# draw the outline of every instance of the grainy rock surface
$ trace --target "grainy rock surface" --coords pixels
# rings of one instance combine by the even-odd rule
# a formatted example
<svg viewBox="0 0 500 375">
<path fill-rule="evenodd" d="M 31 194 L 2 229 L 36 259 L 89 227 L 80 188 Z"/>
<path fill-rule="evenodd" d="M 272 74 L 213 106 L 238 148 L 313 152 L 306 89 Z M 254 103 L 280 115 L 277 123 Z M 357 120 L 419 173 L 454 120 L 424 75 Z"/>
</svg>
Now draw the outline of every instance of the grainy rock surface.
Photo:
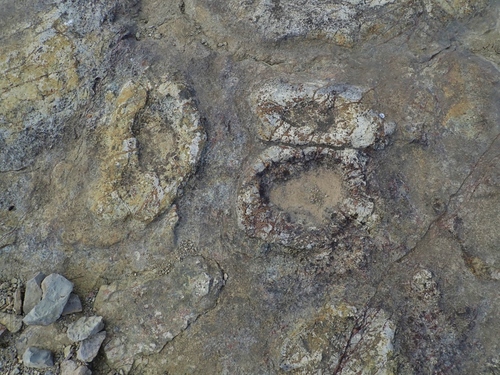
<svg viewBox="0 0 500 375">
<path fill-rule="evenodd" d="M 268 1 L 132 0 L 51 2 L 3 0 L 0 13 L 0 313 L 19 322 L 19 291 L 23 297 L 24 320 L 30 322 L 42 301 L 51 313 L 46 326 L 22 326 L 0 335 L 0 374 L 36 374 L 20 362 L 29 345 L 53 351 L 53 374 L 61 373 L 64 360 L 72 361 L 71 370 L 96 374 L 281 374 L 285 373 L 382 374 L 499 374 L 500 301 L 498 295 L 500 268 L 498 218 L 500 179 L 500 3 L 495 0 L 408 0 Z M 106 321 L 106 338 L 99 353 L 85 369 L 77 358 L 78 344 L 69 342 L 66 329 L 81 318 L 98 314 Z M 75 289 L 66 292 L 57 308 L 40 293 L 42 279 L 31 280 L 36 272 L 62 274 Z M 61 316 L 71 292 L 80 297 L 82 311 Z"/>
</svg>

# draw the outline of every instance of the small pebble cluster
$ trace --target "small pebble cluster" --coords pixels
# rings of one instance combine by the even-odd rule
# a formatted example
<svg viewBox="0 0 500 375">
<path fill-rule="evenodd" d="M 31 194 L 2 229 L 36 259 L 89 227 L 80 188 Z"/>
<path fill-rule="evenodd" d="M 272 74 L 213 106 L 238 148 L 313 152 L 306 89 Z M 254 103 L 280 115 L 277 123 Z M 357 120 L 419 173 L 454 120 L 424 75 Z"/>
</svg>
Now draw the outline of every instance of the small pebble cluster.
<svg viewBox="0 0 500 375">
<path fill-rule="evenodd" d="M 55 273 L 46 276 L 39 271 L 24 285 L 21 280 L 13 279 L 0 284 L 2 308 L 0 315 L 0 337 L 9 333 L 14 334 L 22 332 L 23 326 L 50 326 L 63 317 L 82 312 L 83 308 L 80 299 L 73 291 L 73 283 L 62 276 Z M 87 365 L 95 359 L 106 336 L 103 319 L 99 316 L 83 316 L 69 324 L 66 329 L 67 338 L 72 344 L 65 346 L 63 353 L 56 357 L 52 351 L 39 345 L 35 346 L 28 345 L 23 353 L 17 353 L 17 361 L 13 358 L 0 358 L 0 372 L 11 375 L 22 374 L 35 375 L 39 374 L 52 375 L 57 368 L 61 375 L 91 375 L 91 371 Z"/>
</svg>

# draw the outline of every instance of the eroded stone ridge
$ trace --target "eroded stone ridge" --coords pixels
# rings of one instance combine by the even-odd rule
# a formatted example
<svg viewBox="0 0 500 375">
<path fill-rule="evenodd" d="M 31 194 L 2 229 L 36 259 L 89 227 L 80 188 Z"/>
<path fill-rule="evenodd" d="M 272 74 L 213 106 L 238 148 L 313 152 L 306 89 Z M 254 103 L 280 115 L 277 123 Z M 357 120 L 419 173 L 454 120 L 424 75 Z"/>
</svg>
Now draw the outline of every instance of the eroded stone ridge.
<svg viewBox="0 0 500 375">
<path fill-rule="evenodd" d="M 255 110 L 262 124 L 258 132 L 259 137 L 264 140 L 296 145 L 317 145 L 339 147 L 365 148 L 382 139 L 394 130 L 394 124 L 385 120 L 385 115 L 367 107 L 363 100 L 364 96 L 370 89 L 346 85 L 330 85 L 322 83 L 306 83 L 300 84 L 278 83 L 273 85 L 268 85 L 259 91 L 253 98 Z"/>
<path fill-rule="evenodd" d="M 303 249 L 327 245 L 333 242 L 335 237 L 343 228 L 351 223 L 364 224 L 369 220 L 373 210 L 373 204 L 365 191 L 365 174 L 366 157 L 361 153 L 353 149 L 335 150 L 329 148 L 313 147 L 302 149 L 285 146 L 273 146 L 263 152 L 249 169 L 247 176 L 242 185 L 238 199 L 237 212 L 240 226 L 249 236 L 261 238 L 269 242 Z M 269 192 L 273 186 L 298 177 L 306 170 L 316 169 L 320 166 L 336 172 L 340 179 L 342 192 L 338 203 L 324 209 L 322 220 L 310 220 L 310 212 L 294 218 L 292 214 L 281 209 L 269 199 Z M 320 199 L 334 192 L 327 194 L 319 189 L 311 192 L 311 203 L 322 206 L 324 202 Z"/>
<path fill-rule="evenodd" d="M 154 90 L 149 82 L 139 83 L 129 81 L 124 84 L 116 96 L 110 91 L 107 96 L 111 116 L 103 119 L 103 126 L 99 129 L 100 149 L 100 177 L 93 186 L 88 198 L 90 209 L 100 220 L 110 223 L 123 220 L 128 217 L 146 223 L 151 221 L 171 205 L 187 178 L 193 174 L 200 157 L 206 136 L 200 122 L 200 117 L 190 90 L 184 84 L 165 81 Z"/>
</svg>

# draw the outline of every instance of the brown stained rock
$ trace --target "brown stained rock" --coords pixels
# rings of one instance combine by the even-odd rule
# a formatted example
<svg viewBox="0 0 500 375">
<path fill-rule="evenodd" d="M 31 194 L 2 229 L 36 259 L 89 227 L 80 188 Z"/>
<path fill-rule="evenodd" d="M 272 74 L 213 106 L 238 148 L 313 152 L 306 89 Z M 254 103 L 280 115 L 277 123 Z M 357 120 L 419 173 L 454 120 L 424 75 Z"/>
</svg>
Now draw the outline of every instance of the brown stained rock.
<svg viewBox="0 0 500 375">
<path fill-rule="evenodd" d="M 120 221 L 129 216 L 139 221 L 150 222 L 170 206 L 177 195 L 179 189 L 192 174 L 199 160 L 206 136 L 200 122 L 199 114 L 188 87 L 174 82 L 164 82 L 154 90 L 150 88 L 150 83 L 141 84 L 130 81 L 124 84 L 115 98 L 110 92 L 109 97 L 112 113 L 109 124 L 104 124 L 100 132 L 102 151 L 100 168 L 101 176 L 89 197 L 92 212 L 101 220 L 108 222 Z M 146 105 L 147 97 L 156 105 Z M 134 122 L 138 123 L 138 129 L 132 130 Z M 143 151 L 142 158 L 138 157 L 139 148 Z M 167 157 L 172 154 L 178 155 L 175 159 Z"/>
<path fill-rule="evenodd" d="M 159 352 L 166 344 L 197 320 L 199 316 L 214 306 L 224 282 L 222 274 L 216 262 L 199 257 L 189 257 L 174 265 L 170 273 L 162 277 L 152 278 L 147 276 L 133 280 L 126 280 L 101 287 L 96 298 L 95 307 L 98 313 L 106 317 L 110 339 L 104 349 L 108 362 L 115 368 L 128 368 L 137 354 L 145 355 Z"/>
</svg>

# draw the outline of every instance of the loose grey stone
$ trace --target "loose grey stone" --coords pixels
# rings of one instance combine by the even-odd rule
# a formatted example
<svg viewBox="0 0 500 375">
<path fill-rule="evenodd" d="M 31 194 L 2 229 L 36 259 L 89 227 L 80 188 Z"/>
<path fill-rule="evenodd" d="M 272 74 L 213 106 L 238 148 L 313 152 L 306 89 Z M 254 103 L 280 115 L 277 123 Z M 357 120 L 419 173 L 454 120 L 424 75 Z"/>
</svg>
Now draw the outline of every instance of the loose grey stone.
<svg viewBox="0 0 500 375">
<path fill-rule="evenodd" d="M 4 325 L 0 324 L 0 338 L 7 329 Z"/>
<path fill-rule="evenodd" d="M 91 362 L 97 355 L 102 343 L 106 336 L 106 331 L 103 331 L 81 342 L 80 347 L 77 352 L 77 359 L 86 362 Z"/>
<path fill-rule="evenodd" d="M 26 367 L 39 368 L 44 368 L 51 367 L 54 365 L 52 353 L 51 351 L 42 349 L 35 347 L 28 347 L 23 355 L 23 362 Z"/>
<path fill-rule="evenodd" d="M 21 317 L 17 315 L 4 313 L 0 313 L 0 324 L 1 324 L 7 328 L 10 332 L 15 333 L 19 331 L 21 329 L 22 325 L 22 319 Z"/>
<path fill-rule="evenodd" d="M 67 303 L 64 308 L 62 313 L 62 317 L 63 316 L 75 313 L 83 311 L 82 310 L 82 305 L 79 297 L 75 293 L 71 293 Z"/>
<path fill-rule="evenodd" d="M 27 325 L 48 325 L 56 321 L 60 316 L 68 300 L 73 287 L 72 283 L 62 276 L 58 274 L 52 274 L 43 279 L 42 286 L 43 296 L 41 301 L 35 306 L 23 320 Z"/>
<path fill-rule="evenodd" d="M 43 273 L 39 272 L 32 278 L 26 283 L 26 287 L 24 300 L 23 311 L 26 314 L 28 314 L 42 298 L 42 293 L 41 284 L 45 276 Z"/>
<path fill-rule="evenodd" d="M 78 364 L 74 361 L 70 360 L 66 360 L 62 362 L 60 367 L 61 371 L 61 375 L 91 375 L 92 373 L 88 367 L 84 366 L 78 366 Z"/>
<path fill-rule="evenodd" d="M 18 285 L 15 291 L 14 296 L 14 310 L 16 314 L 21 315 L 22 313 L 22 300 L 21 289 L 20 285 Z"/>
<path fill-rule="evenodd" d="M 74 342 L 81 341 L 86 339 L 94 335 L 100 331 L 104 328 L 103 318 L 100 316 L 93 316 L 91 317 L 83 317 L 68 326 L 67 334 L 69 339 Z"/>
</svg>

